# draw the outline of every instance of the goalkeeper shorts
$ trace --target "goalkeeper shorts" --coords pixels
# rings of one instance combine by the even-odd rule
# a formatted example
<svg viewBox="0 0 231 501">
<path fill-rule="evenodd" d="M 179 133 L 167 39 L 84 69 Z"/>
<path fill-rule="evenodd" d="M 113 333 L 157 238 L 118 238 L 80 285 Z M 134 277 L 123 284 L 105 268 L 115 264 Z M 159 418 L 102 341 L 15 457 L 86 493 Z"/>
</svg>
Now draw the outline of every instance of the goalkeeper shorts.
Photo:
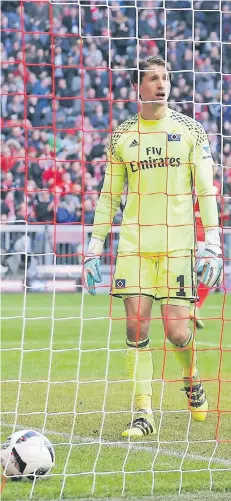
<svg viewBox="0 0 231 501">
<path fill-rule="evenodd" d="M 195 262 L 192 250 L 179 250 L 166 253 L 157 253 L 154 255 L 149 253 L 133 254 L 120 253 L 117 258 L 116 267 L 111 292 L 115 297 L 122 297 L 125 295 L 144 295 L 151 296 L 156 299 L 167 299 L 170 304 L 182 304 L 182 300 L 194 302 L 196 299 L 196 275 L 194 271 L 195 266 Z"/>
</svg>

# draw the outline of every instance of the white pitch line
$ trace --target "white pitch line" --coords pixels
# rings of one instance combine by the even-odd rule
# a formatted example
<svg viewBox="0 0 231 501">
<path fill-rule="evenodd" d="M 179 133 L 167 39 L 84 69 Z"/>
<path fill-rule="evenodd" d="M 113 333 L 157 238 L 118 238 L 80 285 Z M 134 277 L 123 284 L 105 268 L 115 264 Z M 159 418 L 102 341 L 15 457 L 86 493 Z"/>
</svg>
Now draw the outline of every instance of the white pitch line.
<svg viewBox="0 0 231 501">
<path fill-rule="evenodd" d="M 96 339 L 92 340 L 82 340 L 81 347 L 88 344 L 92 347 L 101 345 L 103 351 L 109 348 L 106 340 L 104 344 L 100 339 Z M 78 343 L 78 338 L 76 335 L 76 338 L 66 339 L 64 341 L 54 340 L 54 345 L 53 350 L 58 349 L 57 345 L 65 346 L 68 345 L 72 345 L 76 349 L 74 345 Z M 200 341 L 196 340 L 196 346 L 203 346 L 211 348 L 215 348 L 220 349 L 220 342 L 214 343 L 204 341 Z M 109 349 L 111 345 L 116 346 L 121 346 L 121 350 L 125 350 L 126 346 L 125 341 L 122 347 L 123 340 L 119 339 L 111 339 Z M 160 339 L 151 340 L 153 339 L 150 335 L 153 351 L 155 351 L 155 345 L 162 345 L 164 349 L 164 341 Z M 31 346 L 39 344 L 37 340 L 32 340 L 28 341 L 24 341 L 24 346 L 25 350 L 27 345 Z M 6 349 L 6 347 L 14 345 L 15 341 L 7 340 L 4 347 L 2 350 Z M 221 343 L 221 349 L 226 350 L 231 348 L 231 344 L 225 344 Z M 39 350 L 50 350 L 50 346 L 46 346 L 41 348 L 36 348 Z M 166 345 L 166 350 L 169 351 L 171 350 L 171 344 L 168 342 Z M 20 349 L 17 346 L 16 349 Z"/>
<path fill-rule="evenodd" d="M 90 304 L 92 305 L 85 305 L 86 310 L 87 308 L 99 310 L 108 310 L 110 309 L 109 305 L 108 307 L 100 305 L 96 305 Z M 77 309 L 79 307 L 76 305 L 69 305 L 65 306 L 57 305 L 57 309 L 62 311 L 69 310 Z M 16 306 L 16 307 L 2 305 L 2 310 L 12 311 L 16 311 L 20 310 L 21 311 L 23 307 Z M 207 305 L 209 306 L 205 306 L 204 311 L 206 311 L 206 309 L 211 310 L 223 310 L 223 305 L 219 306 L 217 305 L 213 306 L 211 305 Z M 113 305 L 111 309 L 114 310 L 122 310 L 124 311 L 123 305 Z M 26 306 L 26 310 L 33 311 L 38 309 L 38 306 Z M 44 310 L 52 310 L 52 306 L 45 306 L 41 305 L 41 309 Z M 157 305 L 154 305 L 154 308 L 157 308 Z M 228 306 L 226 303 L 225 308 Z"/>
<path fill-rule="evenodd" d="M 148 445 L 139 445 L 132 442 L 112 442 L 104 439 L 98 440 L 90 437 L 86 437 L 78 435 L 71 437 L 80 444 L 101 444 L 114 447 L 122 448 L 126 448 L 131 447 L 131 450 L 144 451 L 154 454 L 158 445 L 157 441 L 152 447 Z M 184 455 L 184 452 L 180 453 L 168 449 L 162 446 L 158 454 L 182 459 Z M 184 459 L 187 460 L 200 461 L 209 462 L 211 458 L 195 454 L 187 454 Z M 63 432 L 63 433 L 52 430 L 45 430 L 44 434 L 48 434 L 69 439 L 70 438 L 70 434 Z M 231 466 L 231 461 L 223 458 L 213 458 L 212 463 L 220 464 L 222 465 Z M 12 425 L 2 422 L 1 425 L 8 428 L 12 428 Z M 16 424 L 15 428 L 20 430 L 24 427 Z M 32 428 L 36 431 L 41 432 L 42 430 L 38 428 Z M 78 446 L 78 444 L 71 444 L 65 443 L 65 445 L 69 445 Z M 185 445 L 189 442 L 185 441 Z M 54 446 L 58 445 L 60 444 L 54 444 Z M 27 427 L 23 428 L 27 430 Z M 229 471 L 229 468 L 226 469 Z"/>
<path fill-rule="evenodd" d="M 100 347 L 105 350 L 106 349 L 110 349 L 111 345 L 117 346 L 121 346 L 121 351 L 126 349 L 126 344 L 122 345 L 123 341 L 119 340 L 110 340 L 110 347 L 105 341 L 105 346 L 102 341 L 98 340 L 83 340 L 81 344 L 81 348 L 85 345 L 90 345 L 91 347 L 103 345 Z M 220 349 L 231 349 L 231 344 L 223 344 L 222 342 L 221 348 L 219 343 L 214 343 L 203 341 L 196 341 L 196 345 L 198 346 L 215 348 Z M 57 346 L 59 345 L 64 346 L 69 345 L 73 345 L 73 349 L 77 349 L 78 338 L 66 339 L 64 341 L 60 341 L 54 340 L 53 350 L 58 349 Z M 39 344 L 37 340 L 24 341 L 24 349 L 30 349 L 26 346 L 31 346 Z M 162 345 L 164 349 L 164 342 L 161 340 L 154 340 L 153 341 L 151 337 L 153 351 L 155 351 L 155 345 Z M 7 340 L 4 344 L 4 348 L 1 350 L 7 349 L 7 346 L 14 346 L 14 341 Z M 50 346 L 48 347 L 37 347 L 38 350 L 50 350 Z M 171 350 L 171 344 L 167 343 L 166 348 L 167 352 Z M 16 347 L 17 350 L 22 348 Z"/>
<path fill-rule="evenodd" d="M 215 347 L 220 349 L 220 344 L 216 343 L 206 342 L 197 341 L 196 339 L 196 345 L 199 346 L 211 347 Z M 224 349 L 229 349 L 231 348 L 231 344 L 223 344 L 222 342 L 221 348 Z"/>
</svg>

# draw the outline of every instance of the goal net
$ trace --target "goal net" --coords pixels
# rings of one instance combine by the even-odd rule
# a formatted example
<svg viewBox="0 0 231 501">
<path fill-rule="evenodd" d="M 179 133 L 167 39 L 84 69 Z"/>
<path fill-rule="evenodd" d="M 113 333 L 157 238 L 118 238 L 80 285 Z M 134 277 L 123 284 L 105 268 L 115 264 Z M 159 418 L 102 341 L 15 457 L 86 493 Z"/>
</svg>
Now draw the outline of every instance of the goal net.
<svg viewBox="0 0 231 501">
<path fill-rule="evenodd" d="M 45 434 L 55 446 L 56 464 L 46 482 L 7 482 L 2 499 L 56 499 L 141 497 L 200 491 L 229 491 L 231 487 L 230 337 L 231 237 L 231 146 L 231 6 L 229 0 L 70 0 L 32 1 L 2 1 L 2 231 L 1 236 L 2 316 L 2 441 L 19 429 L 35 429 Z M 224 287 L 211 292 L 200 313 L 206 329 L 196 332 L 195 321 L 191 325 L 196 334 L 199 365 L 209 402 L 209 414 L 205 424 L 192 422 L 187 406 L 179 371 L 170 344 L 165 339 L 158 304 L 153 306 L 150 336 L 154 364 L 153 405 L 157 434 L 134 441 L 121 438 L 121 432 L 131 420 L 133 384 L 128 378 L 125 365 L 126 337 L 124 302 L 109 295 L 116 254 L 125 195 L 106 241 L 102 258 L 103 283 L 98 286 L 95 298 L 88 295 L 82 286 L 83 260 L 91 234 L 94 213 L 104 177 L 107 144 L 112 130 L 140 109 L 130 78 L 139 58 L 158 54 L 171 64 L 173 78 L 169 104 L 171 108 L 199 121 L 208 135 L 214 162 L 214 183 L 216 187 L 225 267 Z"/>
</svg>

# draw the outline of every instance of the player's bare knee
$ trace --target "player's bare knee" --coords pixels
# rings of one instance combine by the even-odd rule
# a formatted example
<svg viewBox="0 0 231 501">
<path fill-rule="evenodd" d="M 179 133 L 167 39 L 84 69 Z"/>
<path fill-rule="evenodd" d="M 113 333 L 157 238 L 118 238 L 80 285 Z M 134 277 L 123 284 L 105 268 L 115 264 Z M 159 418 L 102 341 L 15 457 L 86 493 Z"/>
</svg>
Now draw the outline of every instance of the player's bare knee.
<svg viewBox="0 0 231 501">
<path fill-rule="evenodd" d="M 127 319 L 127 330 L 126 328 L 127 335 L 127 339 L 130 341 L 134 342 L 141 341 L 147 338 L 148 334 L 149 325 L 149 321 L 140 321 L 140 319 L 136 318 L 129 318 L 131 319 Z"/>
<path fill-rule="evenodd" d="M 188 332 L 187 330 L 183 330 L 179 328 L 170 328 L 166 330 L 166 335 L 169 341 L 173 344 L 177 346 L 181 346 L 185 344 L 188 338 Z"/>
</svg>

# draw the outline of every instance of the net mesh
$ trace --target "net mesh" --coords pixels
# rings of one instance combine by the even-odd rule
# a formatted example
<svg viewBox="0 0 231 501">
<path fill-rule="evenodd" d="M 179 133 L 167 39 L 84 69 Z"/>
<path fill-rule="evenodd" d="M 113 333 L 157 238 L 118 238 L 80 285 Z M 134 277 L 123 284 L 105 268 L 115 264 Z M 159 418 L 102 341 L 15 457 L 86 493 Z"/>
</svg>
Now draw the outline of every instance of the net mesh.
<svg viewBox="0 0 231 501">
<path fill-rule="evenodd" d="M 230 125 L 228 121 L 230 110 L 230 1 L 130 1 L 46 1 L 30 2 L 22 0 L 5 12 L 9 24 L 2 27 L 3 44 L 16 44 L 17 58 L 10 56 L 10 50 L 3 59 L 3 76 L 11 85 L 1 93 L 14 104 L 10 113 L 3 114 L 3 131 L 12 152 L 4 157 L 5 166 L 17 161 L 16 180 L 10 185 L 4 179 L 2 193 L 13 192 L 20 207 L 17 213 L 17 231 L 24 235 L 23 248 L 8 250 L 7 254 L 15 259 L 25 253 L 25 274 L 20 286 L 21 295 L 8 296 L 3 304 L 3 393 L 5 400 L 2 416 L 3 441 L 11 432 L 28 427 L 42 430 L 55 445 L 57 463 L 50 476 L 50 497 L 138 495 L 198 490 L 230 488 L 230 414 L 229 391 L 230 379 L 229 302 L 229 232 L 227 237 L 225 254 L 227 271 L 225 292 L 222 296 L 213 294 L 203 314 L 209 330 L 196 341 L 202 376 L 211 399 L 208 426 L 193 424 L 180 391 L 182 385 L 169 343 L 163 338 L 159 309 L 154 307 L 152 318 L 152 350 L 155 368 L 153 405 L 158 432 L 156 437 L 128 443 L 119 438 L 122 429 L 131 418 L 131 382 L 127 378 L 124 365 L 125 351 L 124 341 L 125 321 L 123 308 L 118 302 L 99 294 L 94 300 L 84 294 L 80 280 L 77 295 L 62 294 L 68 285 L 59 279 L 60 265 L 66 266 L 63 273 L 73 278 L 68 288 L 76 292 L 76 281 L 67 265 L 75 266 L 78 279 L 82 274 L 82 260 L 90 234 L 92 220 L 87 218 L 87 203 L 75 208 L 78 217 L 61 228 L 57 216 L 61 196 L 77 194 L 90 199 L 90 209 L 94 209 L 98 196 L 98 190 L 88 177 L 90 171 L 96 182 L 101 183 L 106 145 L 111 131 L 130 114 L 138 112 L 136 94 L 127 91 L 130 74 L 137 66 L 137 58 L 160 53 L 172 64 L 174 80 L 170 102 L 170 107 L 202 122 L 209 137 L 215 163 L 214 170 L 219 192 L 218 201 L 222 228 L 230 209 L 230 195 L 228 184 L 230 173 Z M 35 252 L 38 263 L 49 268 L 49 280 L 42 287 L 52 294 L 29 294 L 34 288 L 28 280 L 35 236 L 37 245 L 42 242 L 42 250 Z M 103 264 L 110 268 L 109 281 L 113 270 L 118 238 L 118 229 L 121 213 L 111 231 L 104 251 Z M 33 205 L 34 196 L 39 196 L 42 188 L 44 193 L 52 193 L 53 201 L 44 194 L 44 201 L 52 205 L 41 221 Z M 45 499 L 47 491 L 43 484 L 35 483 L 16 487 L 33 498 Z M 40 141 L 39 164 L 43 172 L 41 185 L 31 183 L 36 142 Z M 93 123 L 88 119 L 92 106 L 97 118 Z M 24 107 L 17 116 L 17 98 Z M 5 280 L 5 290 L 17 285 Z M 12 500 L 16 495 L 14 489 L 9 485 Z M 18 14 L 10 21 L 10 9 Z M 78 173 L 70 180 L 70 170 Z M 108 283 L 98 288 L 108 291 Z M 209 28 L 201 29 L 207 21 Z M 180 70 L 178 56 L 182 62 Z M 92 154 L 92 140 L 95 148 Z"/>
</svg>

